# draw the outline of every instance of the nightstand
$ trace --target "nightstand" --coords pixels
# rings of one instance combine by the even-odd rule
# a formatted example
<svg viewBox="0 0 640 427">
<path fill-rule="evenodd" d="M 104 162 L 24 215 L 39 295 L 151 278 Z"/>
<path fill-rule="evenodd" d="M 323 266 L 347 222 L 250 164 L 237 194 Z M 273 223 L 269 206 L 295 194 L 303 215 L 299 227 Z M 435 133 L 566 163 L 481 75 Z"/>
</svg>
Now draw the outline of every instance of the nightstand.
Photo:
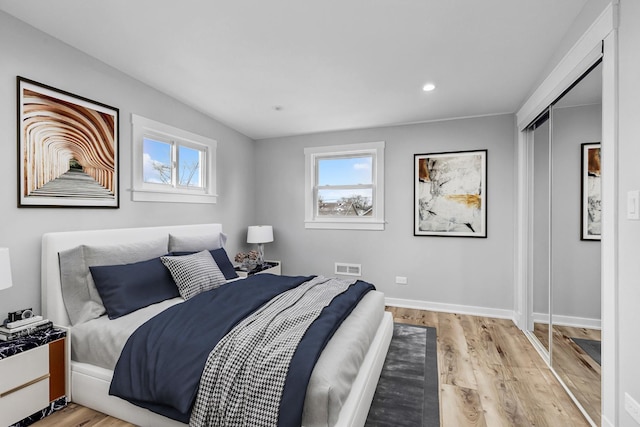
<svg viewBox="0 0 640 427">
<path fill-rule="evenodd" d="M 56 410 L 65 406 L 67 402 L 66 393 L 66 374 L 67 332 L 63 329 L 53 328 L 48 330 L 35 333 L 13 341 L 0 341 L 0 420 L 0 425 L 5 426 L 20 422 L 20 425 L 29 425 Z"/>
<path fill-rule="evenodd" d="M 255 269 L 248 272 L 239 267 L 235 268 L 236 272 L 240 278 L 245 278 L 251 275 L 267 273 L 277 275 L 281 275 L 281 261 L 265 261 L 264 268 L 262 269 Z"/>
</svg>

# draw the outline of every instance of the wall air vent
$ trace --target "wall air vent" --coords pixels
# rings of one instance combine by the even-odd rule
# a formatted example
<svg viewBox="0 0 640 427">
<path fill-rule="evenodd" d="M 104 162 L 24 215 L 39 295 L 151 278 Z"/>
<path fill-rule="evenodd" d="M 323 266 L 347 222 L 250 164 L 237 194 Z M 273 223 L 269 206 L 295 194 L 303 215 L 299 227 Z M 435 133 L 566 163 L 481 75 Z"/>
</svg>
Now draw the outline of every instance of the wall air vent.
<svg viewBox="0 0 640 427">
<path fill-rule="evenodd" d="M 338 275 L 361 276 L 361 264 L 355 264 L 343 263 L 335 262 L 335 274 Z"/>
</svg>

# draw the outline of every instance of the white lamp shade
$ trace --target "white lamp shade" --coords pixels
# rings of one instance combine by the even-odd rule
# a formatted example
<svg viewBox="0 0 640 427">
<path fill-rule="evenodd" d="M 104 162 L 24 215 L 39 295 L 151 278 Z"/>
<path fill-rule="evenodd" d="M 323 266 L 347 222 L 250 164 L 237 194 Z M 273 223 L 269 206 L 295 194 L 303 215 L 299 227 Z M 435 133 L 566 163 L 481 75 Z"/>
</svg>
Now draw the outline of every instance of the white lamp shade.
<svg viewBox="0 0 640 427">
<path fill-rule="evenodd" d="M 12 278 L 10 261 L 9 248 L 0 248 L 0 290 L 10 288 L 12 285 Z"/>
<path fill-rule="evenodd" d="M 273 242 L 273 230 L 272 226 L 268 225 L 259 225 L 257 226 L 249 226 L 247 236 L 247 243 L 264 243 Z"/>
</svg>

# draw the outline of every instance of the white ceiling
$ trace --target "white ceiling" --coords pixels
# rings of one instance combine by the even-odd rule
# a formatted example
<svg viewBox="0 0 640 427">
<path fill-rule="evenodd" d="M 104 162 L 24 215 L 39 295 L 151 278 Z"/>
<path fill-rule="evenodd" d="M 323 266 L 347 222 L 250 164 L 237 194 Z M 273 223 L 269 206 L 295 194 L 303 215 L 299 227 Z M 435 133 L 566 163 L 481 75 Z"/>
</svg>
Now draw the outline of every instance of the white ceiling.
<svg viewBox="0 0 640 427">
<path fill-rule="evenodd" d="M 335 130 L 360 128 L 513 112 L 519 108 L 534 87 L 558 44 L 587 0 L 211 0 L 107 0 L 0 0 L 0 9 L 232 127 L 254 139 Z M 430 94 L 420 90 L 427 81 L 438 85 Z"/>
</svg>

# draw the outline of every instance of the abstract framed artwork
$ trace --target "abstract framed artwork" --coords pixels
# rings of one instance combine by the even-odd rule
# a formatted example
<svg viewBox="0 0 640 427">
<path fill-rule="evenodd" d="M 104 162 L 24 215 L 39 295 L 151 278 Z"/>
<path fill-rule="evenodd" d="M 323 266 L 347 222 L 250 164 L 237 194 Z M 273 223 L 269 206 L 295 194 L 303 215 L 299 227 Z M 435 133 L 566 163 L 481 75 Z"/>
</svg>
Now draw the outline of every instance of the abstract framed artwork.
<svg viewBox="0 0 640 427">
<path fill-rule="evenodd" d="M 601 168 L 600 155 L 601 143 L 583 143 L 581 146 L 581 230 L 581 240 L 601 240 Z"/>
<path fill-rule="evenodd" d="M 414 154 L 414 236 L 424 236 L 476 237 L 487 238 L 487 150 L 455 152 L 420 154 Z"/>
<path fill-rule="evenodd" d="M 72 207 L 119 208 L 118 134 L 119 109 L 18 76 L 17 81 L 18 116 L 18 207 Z"/>
</svg>

